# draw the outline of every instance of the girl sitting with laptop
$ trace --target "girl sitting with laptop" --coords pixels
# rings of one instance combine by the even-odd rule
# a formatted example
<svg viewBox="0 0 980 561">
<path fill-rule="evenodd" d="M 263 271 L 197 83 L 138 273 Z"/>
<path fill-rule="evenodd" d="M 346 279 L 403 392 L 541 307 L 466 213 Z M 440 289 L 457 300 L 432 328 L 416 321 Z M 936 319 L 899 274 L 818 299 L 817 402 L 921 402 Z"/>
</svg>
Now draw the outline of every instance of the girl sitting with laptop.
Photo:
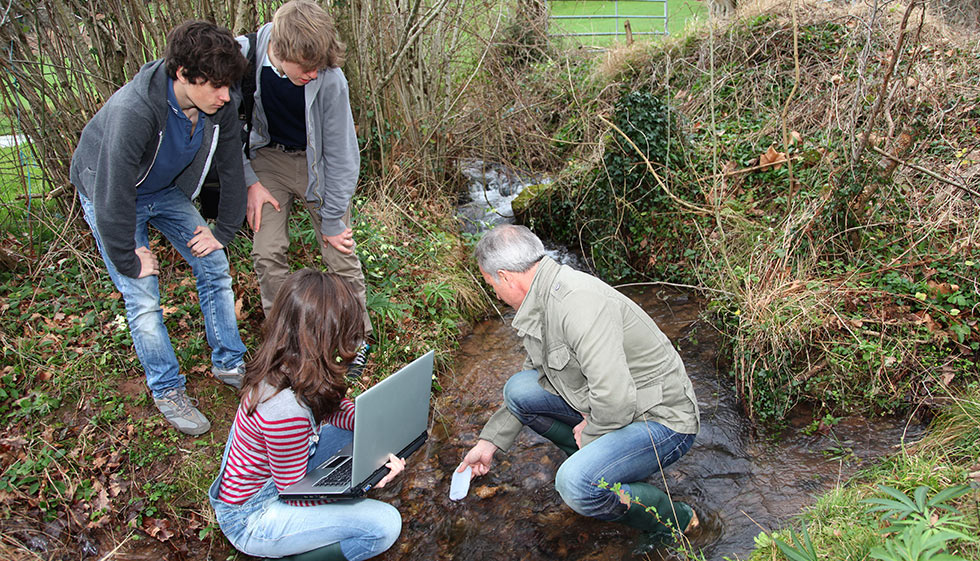
<svg viewBox="0 0 980 561">
<path fill-rule="evenodd" d="M 303 478 L 307 471 L 343 448 L 352 438 L 354 403 L 346 398 L 345 372 L 364 338 L 363 307 L 348 283 L 336 275 L 305 269 L 290 275 L 278 292 L 271 311 L 263 327 L 264 338 L 252 360 L 248 362 L 241 392 L 241 400 L 226 446 L 220 474 L 208 492 L 221 529 L 235 548 L 247 555 L 309 561 L 347 560 L 354 561 L 373 557 L 389 549 L 401 532 L 401 515 L 392 505 L 366 498 L 335 501 L 281 501 L 277 492 Z M 386 465 L 391 471 L 375 487 L 383 487 L 405 468 L 405 462 L 391 454 Z"/>
</svg>

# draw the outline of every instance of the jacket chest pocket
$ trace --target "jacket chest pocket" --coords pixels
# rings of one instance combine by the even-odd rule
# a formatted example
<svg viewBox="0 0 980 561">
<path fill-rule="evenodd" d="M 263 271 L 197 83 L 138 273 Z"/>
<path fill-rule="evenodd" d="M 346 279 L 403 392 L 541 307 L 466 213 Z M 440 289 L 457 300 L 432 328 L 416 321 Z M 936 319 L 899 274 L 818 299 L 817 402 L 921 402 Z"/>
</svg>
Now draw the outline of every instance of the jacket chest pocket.
<svg viewBox="0 0 980 561">
<path fill-rule="evenodd" d="M 577 402 L 584 399 L 588 392 L 586 377 L 582 374 L 580 367 L 567 346 L 562 344 L 549 348 L 547 354 L 547 365 L 552 375 L 553 383 L 559 391 L 564 390 L 570 394 L 565 397 Z M 572 405 L 581 406 L 580 402 Z"/>
<path fill-rule="evenodd" d="M 547 358 L 547 364 L 550 370 L 555 371 L 563 371 L 570 361 L 571 355 L 568 348 L 564 344 L 559 346 L 548 349 Z"/>
</svg>

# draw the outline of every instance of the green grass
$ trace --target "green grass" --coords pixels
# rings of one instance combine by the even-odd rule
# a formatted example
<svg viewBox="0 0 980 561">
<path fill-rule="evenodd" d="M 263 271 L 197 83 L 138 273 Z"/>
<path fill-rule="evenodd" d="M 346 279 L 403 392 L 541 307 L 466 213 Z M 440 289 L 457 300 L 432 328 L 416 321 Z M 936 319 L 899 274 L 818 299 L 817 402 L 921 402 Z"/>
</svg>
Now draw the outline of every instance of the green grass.
<svg viewBox="0 0 980 561">
<path fill-rule="evenodd" d="M 664 16 L 664 3 L 649 1 L 624 1 L 620 2 L 585 0 L 558 0 L 549 3 L 553 16 L 577 16 L 620 15 L 615 19 L 564 19 L 551 21 L 550 33 L 611 33 L 618 32 L 618 36 L 581 36 L 573 39 L 586 44 L 607 45 L 613 42 L 625 40 L 624 21 L 629 20 L 635 40 L 650 40 L 657 36 L 634 34 L 654 31 L 660 33 L 664 32 L 664 23 L 662 19 L 639 19 L 630 16 Z M 692 18 L 706 17 L 707 11 L 703 4 L 694 0 L 670 0 L 667 4 L 667 32 L 672 35 L 680 33 Z"/>
<path fill-rule="evenodd" d="M 33 161 L 33 157 L 28 146 L 22 143 L 18 147 L 12 146 L 0 146 L 0 202 L 5 203 L 11 202 L 24 194 L 25 190 L 24 182 L 28 181 L 32 183 L 40 176 L 40 169 Z"/>
<path fill-rule="evenodd" d="M 822 559 L 914 559 L 921 561 L 942 557 L 925 554 L 909 557 L 897 557 L 888 553 L 902 545 L 917 544 L 923 536 L 901 531 L 910 522 L 902 522 L 902 514 L 877 506 L 900 507 L 894 500 L 900 493 L 910 497 L 921 495 L 916 501 L 929 523 L 926 534 L 955 531 L 960 533 L 943 542 L 941 550 L 957 556 L 945 559 L 977 559 L 980 533 L 980 494 L 975 487 L 939 506 L 933 503 L 941 491 L 969 484 L 976 479 L 969 466 L 977 459 L 976 429 L 980 415 L 980 393 L 975 388 L 962 397 L 952 400 L 932 425 L 930 432 L 921 441 L 906 448 L 865 471 L 849 483 L 819 497 L 814 505 L 803 512 L 800 518 Z M 782 528 L 770 534 L 762 533 L 756 538 L 757 549 L 749 557 L 750 561 L 794 560 L 798 558 L 778 547 L 773 538 L 789 543 L 790 529 Z"/>
<path fill-rule="evenodd" d="M 120 535 L 139 530 L 181 544 L 205 541 L 218 550 L 214 558 L 225 559 L 228 546 L 211 521 L 205 493 L 218 468 L 226 431 L 239 401 L 234 391 L 211 378 L 203 322 L 193 288 L 193 276 L 174 249 L 156 234 L 150 237 L 161 263 L 161 303 L 182 372 L 187 374 L 188 390 L 214 425 L 210 432 L 199 437 L 184 436 L 171 429 L 154 408 L 124 320 L 124 304 L 110 282 L 87 232 L 67 242 L 72 249 L 49 248 L 60 255 L 39 275 L 0 270 L 0 310 L 7 321 L 0 328 L 0 417 L 9 446 L 0 451 L 0 496 L 0 517 L 37 521 L 68 520 L 71 527 Z M 454 231 L 454 218 L 399 200 L 406 213 L 383 213 L 390 201 L 358 198 L 358 252 L 365 266 L 376 338 L 368 366 L 353 389 L 358 393 L 428 349 L 435 349 L 443 363 L 452 355 L 463 326 L 482 311 L 467 248 Z M 261 316 L 257 284 L 250 258 L 251 241 L 240 235 L 228 248 L 237 297 L 243 300 L 239 329 L 248 349 L 257 348 Z M 293 243 L 290 261 L 296 268 L 319 265 L 317 246 Z M 305 218 L 293 224 L 302 239 L 310 222 Z M 0 543 L 0 558 L 13 558 L 5 545 Z M 74 556 L 73 546 L 61 544 L 66 556 Z M 180 519 L 180 528 L 167 522 Z"/>
</svg>

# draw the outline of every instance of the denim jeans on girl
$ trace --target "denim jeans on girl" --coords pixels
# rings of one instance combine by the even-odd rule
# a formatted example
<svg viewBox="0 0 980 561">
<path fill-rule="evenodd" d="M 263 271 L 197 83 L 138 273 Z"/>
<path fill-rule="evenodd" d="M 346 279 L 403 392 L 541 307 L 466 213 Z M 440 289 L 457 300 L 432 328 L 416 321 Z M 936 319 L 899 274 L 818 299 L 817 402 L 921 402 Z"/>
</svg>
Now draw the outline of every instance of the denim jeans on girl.
<svg viewBox="0 0 980 561">
<path fill-rule="evenodd" d="M 279 500 L 275 482 L 270 478 L 260 490 L 241 505 L 227 504 L 218 498 L 221 476 L 227 461 L 229 445 L 226 446 L 219 475 L 209 490 L 209 497 L 221 530 L 236 549 L 249 555 L 264 557 L 278 557 L 306 552 L 338 542 L 346 559 L 353 561 L 371 558 L 384 552 L 394 543 L 401 531 L 401 518 L 397 509 L 383 502 L 365 498 L 344 500 L 315 506 L 293 506 Z M 352 438 L 352 432 L 324 424 L 312 445 L 313 451 L 308 469 L 322 462 L 344 447 Z"/>
<path fill-rule="evenodd" d="M 563 462 L 557 471 L 555 485 L 564 502 L 579 514 L 609 521 L 621 518 L 628 508 L 612 490 L 600 488 L 600 481 L 605 481 L 609 487 L 620 482 L 624 491 L 630 492 L 629 483 L 642 481 L 676 461 L 689 450 L 695 439 L 695 435 L 678 433 L 658 423 L 650 421 L 637 421 L 620 429 L 603 435 L 577 451 Z M 508 409 L 526 425 L 540 434 L 546 432 L 556 419 L 573 427 L 583 420 L 582 415 L 571 407 L 559 396 L 547 392 L 537 382 L 539 374 L 536 370 L 526 370 L 513 375 L 504 386 L 504 398 Z"/>
<path fill-rule="evenodd" d="M 200 307 L 204 317 L 207 340 L 212 350 L 211 359 L 213 366 L 223 370 L 231 370 L 242 364 L 246 349 L 238 331 L 229 266 L 224 250 L 217 250 L 203 257 L 195 257 L 187 245 L 199 225 L 208 226 L 187 196 L 174 186 L 137 200 L 135 240 L 136 247 L 149 246 L 148 226 L 152 225 L 164 235 L 190 265 L 195 276 Z M 91 200 L 79 192 L 79 197 L 85 218 L 89 225 L 113 283 L 123 296 L 127 320 L 137 355 L 145 371 L 149 388 L 155 397 L 160 397 L 168 389 L 185 386 L 185 377 L 179 373 L 179 366 L 164 322 L 160 301 L 158 277 L 154 275 L 138 279 L 121 274 L 106 255 L 101 238 L 95 226 L 95 209 Z"/>
</svg>

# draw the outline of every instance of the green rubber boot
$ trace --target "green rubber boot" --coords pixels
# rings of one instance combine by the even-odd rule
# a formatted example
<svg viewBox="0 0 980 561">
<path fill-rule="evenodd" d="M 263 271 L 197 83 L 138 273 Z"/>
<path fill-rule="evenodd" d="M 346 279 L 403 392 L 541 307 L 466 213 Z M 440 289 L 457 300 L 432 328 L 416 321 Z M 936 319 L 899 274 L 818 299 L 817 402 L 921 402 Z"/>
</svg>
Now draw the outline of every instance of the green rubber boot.
<svg viewBox="0 0 980 561">
<path fill-rule="evenodd" d="M 343 553 L 339 542 L 313 550 L 281 558 L 281 561 L 347 561 Z"/>
<path fill-rule="evenodd" d="M 555 420 L 550 428 L 540 435 L 555 443 L 554 444 L 569 456 L 575 453 L 578 449 L 574 436 L 572 427 L 560 421 Z"/>
<path fill-rule="evenodd" d="M 629 484 L 632 499 L 628 511 L 617 522 L 639 529 L 664 544 L 674 543 L 680 535 L 688 531 L 696 517 L 693 509 L 687 504 L 677 501 L 672 502 L 666 494 L 658 488 L 646 483 L 638 482 Z"/>
</svg>

